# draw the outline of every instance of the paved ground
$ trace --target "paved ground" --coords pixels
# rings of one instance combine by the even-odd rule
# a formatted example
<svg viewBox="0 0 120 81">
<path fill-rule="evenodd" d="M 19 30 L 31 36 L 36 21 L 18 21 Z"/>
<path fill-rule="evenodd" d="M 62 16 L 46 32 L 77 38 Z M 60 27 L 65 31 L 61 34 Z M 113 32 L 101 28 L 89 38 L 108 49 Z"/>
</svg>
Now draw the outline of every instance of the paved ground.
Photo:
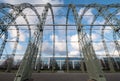
<svg viewBox="0 0 120 81">
<path fill-rule="evenodd" d="M 33 73 L 32 79 L 33 77 L 34 81 L 87 81 L 88 77 L 86 73 Z M 0 73 L 0 81 L 14 81 L 14 77 L 16 75 L 13 73 Z M 109 73 L 105 74 L 105 75 L 107 79 L 107 81 L 120 81 L 120 73 Z"/>
</svg>

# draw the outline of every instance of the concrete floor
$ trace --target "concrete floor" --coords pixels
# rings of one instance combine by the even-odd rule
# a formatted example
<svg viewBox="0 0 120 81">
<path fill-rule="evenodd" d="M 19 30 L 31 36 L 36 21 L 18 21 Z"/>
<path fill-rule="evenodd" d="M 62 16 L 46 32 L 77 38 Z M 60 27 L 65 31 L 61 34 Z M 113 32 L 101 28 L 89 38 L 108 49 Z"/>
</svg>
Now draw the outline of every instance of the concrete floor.
<svg viewBox="0 0 120 81">
<path fill-rule="evenodd" d="M 33 73 L 32 77 L 34 80 L 35 81 L 87 81 L 88 79 L 88 77 L 86 73 Z M 14 81 L 15 74 L 13 73 L 0 73 L 0 81 Z M 107 79 L 107 81 L 120 81 L 120 73 L 106 73 L 105 75 Z"/>
</svg>

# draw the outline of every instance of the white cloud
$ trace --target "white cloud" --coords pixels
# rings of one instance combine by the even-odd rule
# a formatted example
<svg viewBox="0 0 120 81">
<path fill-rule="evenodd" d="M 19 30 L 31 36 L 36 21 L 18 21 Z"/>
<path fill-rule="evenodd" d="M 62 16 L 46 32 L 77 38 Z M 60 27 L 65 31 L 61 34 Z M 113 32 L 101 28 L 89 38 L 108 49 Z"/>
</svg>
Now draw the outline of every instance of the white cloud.
<svg viewBox="0 0 120 81">
<path fill-rule="evenodd" d="M 62 0 L 2 0 L 5 2 L 13 4 L 17 4 L 24 3 L 28 3 L 28 2 L 32 4 L 36 4 L 40 3 L 41 4 L 45 4 L 49 2 L 53 4 L 60 3 L 62 3 Z"/>
<path fill-rule="evenodd" d="M 115 50 L 113 54 L 111 55 L 115 56 L 119 56 L 120 55 L 118 51 L 119 50 Z"/>
<path fill-rule="evenodd" d="M 98 57 L 105 57 L 106 55 L 105 51 L 97 51 L 95 52 L 97 56 L 98 54 Z"/>
<path fill-rule="evenodd" d="M 17 24 L 26 24 L 26 23 L 23 17 L 22 16 L 18 16 L 15 21 Z"/>
<path fill-rule="evenodd" d="M 50 38 L 53 42 L 53 40 L 54 38 L 56 42 L 57 41 L 59 40 L 57 35 L 53 36 L 55 35 L 51 35 Z"/>
<path fill-rule="evenodd" d="M 70 51 L 68 55 L 71 56 L 80 56 L 79 53 L 80 55 L 79 51 L 71 51 L 71 53 Z"/>
<path fill-rule="evenodd" d="M 96 51 L 100 51 L 104 49 L 103 44 L 104 43 L 93 43 L 94 50 Z"/>
<path fill-rule="evenodd" d="M 57 42 L 56 40 L 55 45 L 55 49 L 58 51 L 65 51 L 66 50 L 66 46 L 65 42 Z"/>
<path fill-rule="evenodd" d="M 51 45 L 47 42 L 43 42 L 42 47 L 42 52 L 48 55 L 52 54 L 52 45 Z"/>
<path fill-rule="evenodd" d="M 16 27 L 15 29 L 12 27 L 13 30 L 9 30 L 10 39 L 7 40 L 10 41 L 16 41 L 16 39 L 19 38 L 19 41 L 25 41 L 25 39 L 27 35 L 26 33 L 25 33 L 21 30 L 16 30 Z M 19 31 L 18 35 L 19 33 L 19 35 L 17 38 L 17 32 Z"/>
<path fill-rule="evenodd" d="M 96 34 L 97 33 L 92 33 L 92 40 L 95 41 L 93 40 L 98 40 L 98 39 L 100 35 Z"/>
<path fill-rule="evenodd" d="M 69 41 L 72 41 L 68 43 L 68 55 L 71 56 L 79 56 L 79 52 L 78 45 L 77 40 L 78 42 L 78 38 L 77 34 L 75 35 L 74 35 L 70 37 L 69 36 Z M 62 56 L 63 55 L 67 56 L 65 55 L 66 53 L 66 44 L 65 39 L 60 39 L 63 37 L 58 37 L 56 34 L 55 37 L 56 38 L 55 41 L 55 48 L 56 54 L 58 54 Z M 44 52 L 46 50 L 47 52 L 47 50 L 51 49 L 52 51 L 53 47 L 52 49 L 53 45 L 50 45 L 47 41 L 46 45 L 44 42 L 45 46 L 44 44 Z M 51 41 L 53 41 L 53 37 L 54 37 L 52 34 L 50 37 Z M 48 49 L 48 48 L 49 48 L 50 49 Z"/>
<path fill-rule="evenodd" d="M 66 49 L 66 45 L 65 40 L 61 39 L 60 38 L 62 37 L 58 37 L 56 34 L 55 36 L 55 49 L 58 51 L 65 51 Z M 53 36 L 54 38 L 53 34 L 51 37 L 50 35 L 50 38 L 53 42 Z"/>
<path fill-rule="evenodd" d="M 17 50 L 23 50 L 23 46 L 19 44 L 18 43 Z"/>
<path fill-rule="evenodd" d="M 92 8 L 87 11 L 85 13 L 83 17 L 83 21 L 84 19 L 89 25 L 93 20 L 94 16 L 92 12 Z M 83 15 L 82 14 L 85 8 L 81 8 L 78 13 L 79 15 Z"/>
<path fill-rule="evenodd" d="M 81 56 L 78 54 L 80 54 L 79 50 L 78 39 L 78 35 L 76 33 L 75 35 L 69 36 L 70 43 L 69 48 L 68 52 L 69 51 L 68 55 L 71 56 Z"/>
<path fill-rule="evenodd" d="M 108 33 L 112 33 L 111 29 L 112 31 L 112 27 L 108 26 L 104 28 L 106 29 L 104 30 L 105 34 Z"/>
<path fill-rule="evenodd" d="M 10 39 L 8 40 L 15 41 L 17 37 L 17 30 L 16 29 L 14 30 L 9 30 Z"/>
<path fill-rule="evenodd" d="M 25 41 L 26 36 L 25 33 L 24 34 L 21 30 L 20 32 L 19 41 Z"/>
<path fill-rule="evenodd" d="M 23 50 L 23 46 L 22 45 L 18 43 L 17 46 L 17 50 L 22 51 Z M 11 50 L 13 50 L 15 45 L 15 43 L 9 43 Z"/>
<path fill-rule="evenodd" d="M 77 34 L 72 36 L 71 37 L 70 39 L 71 43 L 71 47 L 76 50 L 79 50 L 78 41 L 78 35 Z"/>
<path fill-rule="evenodd" d="M 56 34 L 55 37 L 56 38 L 55 41 L 55 56 L 60 56 L 58 55 L 63 56 L 66 54 L 66 44 L 64 39 L 61 39 L 61 37 L 58 37 Z M 51 35 L 50 38 L 50 40 L 45 42 L 44 40 L 43 42 L 43 46 L 42 50 L 43 48 L 42 53 L 44 54 L 43 57 L 44 55 L 51 56 L 53 53 L 53 37 L 55 36 Z M 50 41 L 52 42 L 49 42 Z"/>
</svg>

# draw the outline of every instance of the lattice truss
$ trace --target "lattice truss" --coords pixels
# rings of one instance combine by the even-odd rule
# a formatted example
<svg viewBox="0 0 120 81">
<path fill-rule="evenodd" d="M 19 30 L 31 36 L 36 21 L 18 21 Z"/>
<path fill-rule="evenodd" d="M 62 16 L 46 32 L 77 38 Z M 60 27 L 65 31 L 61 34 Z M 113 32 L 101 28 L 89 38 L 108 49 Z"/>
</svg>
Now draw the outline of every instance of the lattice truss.
<svg viewBox="0 0 120 81">
<path fill-rule="evenodd" d="M 93 4 L 87 5 L 77 5 L 72 8 L 72 10 L 68 10 L 68 5 L 53 5 L 49 11 L 46 9 L 51 7 L 47 6 L 43 5 L 45 4 L 37 5 L 32 5 L 25 3 L 18 5 L 14 5 L 3 3 L 1 3 L 0 6 L 0 57 L 5 54 L 12 54 L 13 56 L 17 53 L 18 54 L 24 54 L 25 51 L 28 44 L 31 40 L 34 40 L 34 36 L 36 32 L 43 31 L 43 50 L 44 52 L 46 50 L 44 46 L 48 47 L 49 48 L 49 52 L 44 53 L 44 54 L 48 54 L 52 52 L 53 46 L 52 48 L 53 39 L 52 41 L 54 34 L 55 36 L 56 44 L 56 55 L 58 51 L 58 55 L 60 52 L 60 50 L 63 51 L 60 53 L 65 54 L 65 50 L 66 34 L 67 31 L 67 36 L 69 48 L 69 51 L 75 46 L 77 50 L 79 48 L 77 43 L 78 41 L 78 35 L 76 30 L 80 30 L 82 29 L 88 36 L 94 47 L 96 54 L 101 55 L 109 55 L 107 54 L 115 55 L 119 55 L 119 17 L 120 19 L 119 12 L 119 6 L 116 5 L 118 4 L 104 5 Z M 44 43 L 48 42 L 51 46 L 48 46 Z M 77 28 L 78 22 L 79 22 L 80 29 Z M 63 44 L 64 48 L 58 49 L 57 48 L 61 47 Z M 42 24 L 42 27 L 38 27 L 41 26 Z"/>
<path fill-rule="evenodd" d="M 105 56 L 109 57 L 114 56 L 119 56 L 119 52 L 120 48 L 119 46 L 120 30 L 120 6 L 117 4 L 103 5 L 97 4 L 81 5 L 83 4 L 76 5 L 72 5 L 72 4 L 68 5 L 54 4 L 52 5 L 48 3 L 49 4 L 39 4 L 33 5 L 26 3 L 14 5 L 5 3 L 1 3 L 0 6 L 0 58 L 6 54 L 10 55 L 13 59 L 15 55 L 16 56 L 20 54 L 24 54 L 28 56 L 31 55 L 31 57 L 35 56 L 35 59 L 38 55 L 40 57 L 41 55 L 46 56 L 46 55 L 56 57 L 54 56 L 64 55 L 68 57 L 69 56 L 78 56 L 83 57 L 86 49 L 89 53 L 91 47 L 85 47 L 88 45 L 93 46 L 93 48 L 92 52 L 96 54 L 99 58 Z M 31 60 L 30 59 L 31 63 L 35 64 L 35 60 Z"/>
</svg>

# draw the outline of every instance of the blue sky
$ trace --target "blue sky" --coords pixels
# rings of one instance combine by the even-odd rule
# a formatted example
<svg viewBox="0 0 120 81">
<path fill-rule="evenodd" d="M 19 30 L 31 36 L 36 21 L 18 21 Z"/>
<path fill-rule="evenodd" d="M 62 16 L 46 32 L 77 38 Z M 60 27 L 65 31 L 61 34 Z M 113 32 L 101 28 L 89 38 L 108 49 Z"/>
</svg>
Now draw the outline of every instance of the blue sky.
<svg viewBox="0 0 120 81">
<path fill-rule="evenodd" d="M 103 4 L 107 4 L 120 3 L 120 0 L 64 0 L 65 4 L 73 3 L 76 4 L 89 4 L 94 3 Z"/>
<path fill-rule="evenodd" d="M 120 0 L 2 0 L 1 3 L 5 3 L 16 4 L 24 3 L 28 2 L 32 4 L 46 4 L 48 2 L 52 4 L 72 4 L 70 3 L 77 4 L 89 4 L 93 3 L 104 4 L 111 4 L 120 3 Z M 65 39 L 65 30 L 56 30 L 56 36 L 55 34 L 56 42 L 56 56 L 65 56 L 66 51 L 65 46 L 66 48 Z M 70 56 L 79 56 L 78 44 L 77 43 L 73 43 L 73 41 L 77 41 L 78 39 L 77 33 L 76 30 L 68 30 L 68 36 L 69 44 L 68 42 L 69 47 L 68 51 Z M 43 46 L 44 44 L 42 54 L 44 56 L 52 56 L 52 44 L 53 35 L 52 30 L 46 30 L 47 31 L 44 31 L 43 41 L 44 39 Z M 20 43 L 19 43 L 17 48 L 18 48 L 16 53 L 19 54 L 24 54 L 26 46 L 27 46 L 28 38 L 28 31 L 26 30 L 20 30 Z M 82 24 L 90 24 L 92 22 L 94 14 L 95 9 L 90 8 L 85 14 L 86 15 L 92 15 L 90 16 L 84 16 L 82 22 Z M 97 42 L 94 42 L 94 47 L 98 54 L 104 54 L 103 47 L 101 42 L 95 43 Z M 93 30 L 93 34 L 92 37 L 94 41 L 103 41 L 101 39 L 101 31 L 95 30 Z M 7 54 L 7 53 L 11 53 L 14 46 L 14 43 L 8 42 L 5 48 L 4 53 Z M 66 15 L 67 11 L 67 8 L 55 8 L 54 10 L 54 14 L 61 14 Z M 55 17 L 55 23 L 57 24 L 62 23 L 60 24 L 65 24 L 66 17 L 64 16 L 60 17 Z M 113 40 L 112 35 L 112 31 L 106 30 L 105 33 L 105 40 L 107 40 L 109 41 Z M 16 39 L 16 31 L 14 31 L 10 30 L 9 33 L 10 33 L 9 40 L 15 41 Z M 28 20 L 31 24 L 36 22 L 37 21 L 38 21 L 36 17 L 32 17 L 28 16 Z M 95 23 L 99 24 L 103 24 L 104 23 L 104 19 L 101 17 L 99 17 L 96 21 Z M 16 21 L 17 23 L 21 24 L 25 23 L 25 20 L 23 18 L 19 17 Z M 26 13 L 24 14 L 28 15 L 34 14 L 34 12 L 28 9 L 26 9 L 23 13 Z M 69 24 L 74 24 L 74 19 L 73 17 L 69 17 Z M 83 12 L 84 8 L 77 8 L 77 13 L 78 11 L 79 15 Z M 113 46 L 114 48 L 116 47 L 112 44 L 114 43 L 108 43 L 108 46 L 112 46 L 110 47 L 109 48 L 110 53 Z M 50 24 L 52 23 L 51 17 L 47 17 L 47 21 L 49 21 L 45 23 Z M 42 13 L 42 9 L 37 9 L 40 14 Z M 59 26 L 61 27 L 56 27 L 59 28 L 66 29 L 64 28 L 66 27 Z M 98 26 L 94 26 L 94 28 L 98 28 Z M 52 27 L 44 27 L 46 28 L 50 28 L 52 29 Z M 70 28 L 77 28 L 74 26 Z M 90 28 L 90 26 L 86 27 L 84 28 Z M 1 43 L 3 41 L 1 40 L 0 40 Z M 20 28 L 24 28 L 26 27 L 22 27 Z M 88 34 L 88 30 L 86 30 L 87 32 Z M 109 27 L 108 27 L 109 29 L 111 28 Z M 114 51 L 113 49 L 112 52 Z M 31 28 L 33 28 L 32 26 Z"/>
<path fill-rule="evenodd" d="M 120 3 L 120 0 L 46 0 L 47 3 L 48 2 L 52 2 L 50 1 L 57 2 L 55 1 L 59 2 L 57 1 L 62 2 L 64 2 L 64 4 L 72 4 L 70 3 L 77 4 L 89 4 L 93 3 L 104 4 L 109 4 L 118 3 L 116 4 Z M 45 0 L 34 0 L 36 1 L 30 0 L 1 0 L 0 2 L 3 3 L 3 2 L 12 3 L 23 3 L 25 2 L 34 3 L 38 4 L 41 3 L 42 1 L 46 1 Z M 39 3 L 38 3 L 38 2 L 39 2 Z"/>
</svg>

